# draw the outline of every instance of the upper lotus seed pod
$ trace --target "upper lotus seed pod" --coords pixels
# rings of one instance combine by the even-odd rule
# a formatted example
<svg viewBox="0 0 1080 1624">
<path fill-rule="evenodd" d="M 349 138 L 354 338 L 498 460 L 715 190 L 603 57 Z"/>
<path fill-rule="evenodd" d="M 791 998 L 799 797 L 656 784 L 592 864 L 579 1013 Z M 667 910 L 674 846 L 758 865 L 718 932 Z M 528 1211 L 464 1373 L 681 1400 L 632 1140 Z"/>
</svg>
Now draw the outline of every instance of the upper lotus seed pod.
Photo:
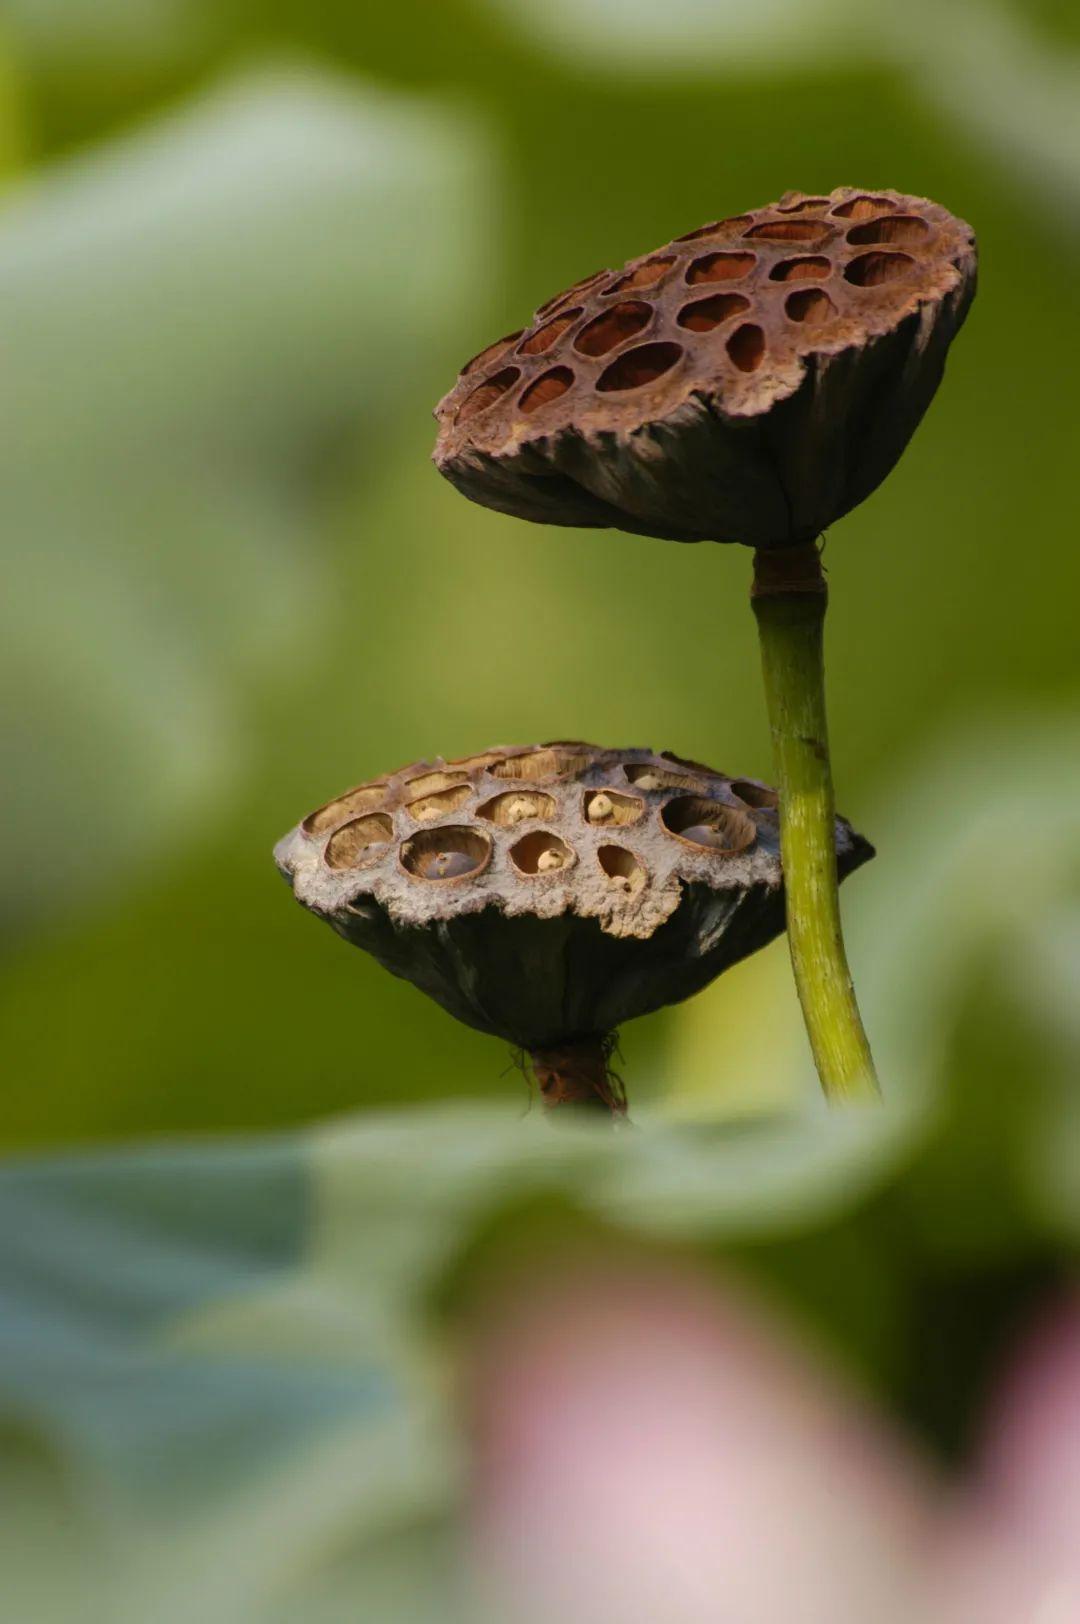
<svg viewBox="0 0 1080 1624">
<path fill-rule="evenodd" d="M 684 541 L 736 541 L 762 548 L 806 543 L 871 493 L 894 466 L 938 387 L 948 349 L 975 292 L 976 251 L 972 229 L 934 202 L 897 193 L 841 187 L 826 196 L 789 192 L 778 203 L 702 227 L 613 271 L 598 272 L 541 305 L 529 326 L 494 343 L 469 362 L 439 407 L 435 465 L 466 497 L 529 520 L 584 527 L 607 526 Z"/>
<path fill-rule="evenodd" d="M 370 784 L 360 785 L 306 817 L 276 848 L 275 857 L 298 900 L 396 974 L 410 980 L 462 1021 L 528 1051 L 547 1101 L 590 1100 L 617 1108 L 620 1099 L 606 1064 L 610 1035 L 623 1021 L 685 998 L 784 930 L 784 906 L 775 793 L 753 780 L 735 779 L 672 755 L 564 742 L 520 749 L 496 748 L 465 759 L 416 763 Z M 867 842 L 838 818 L 835 835 L 839 871 L 844 876 L 873 854 Z"/>
</svg>

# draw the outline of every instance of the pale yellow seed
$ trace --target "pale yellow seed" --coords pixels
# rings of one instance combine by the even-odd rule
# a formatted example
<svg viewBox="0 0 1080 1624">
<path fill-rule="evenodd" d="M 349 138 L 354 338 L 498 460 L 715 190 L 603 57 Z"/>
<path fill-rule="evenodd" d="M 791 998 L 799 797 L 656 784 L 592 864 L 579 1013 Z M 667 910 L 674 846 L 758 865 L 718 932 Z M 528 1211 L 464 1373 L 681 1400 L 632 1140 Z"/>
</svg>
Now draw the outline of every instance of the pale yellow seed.
<svg viewBox="0 0 1080 1624">
<path fill-rule="evenodd" d="M 509 801 L 506 806 L 504 816 L 508 824 L 514 824 L 527 819 L 534 815 L 534 804 L 525 797 L 518 796 Z"/>
<path fill-rule="evenodd" d="M 540 854 L 537 861 L 537 871 L 546 872 L 558 869 L 564 866 L 565 858 L 563 853 L 555 849 L 547 849 Z"/>
<path fill-rule="evenodd" d="M 599 822 L 609 817 L 613 811 L 613 804 L 609 796 L 601 792 L 593 797 L 588 804 L 587 813 L 588 819 L 593 822 Z"/>
<path fill-rule="evenodd" d="M 637 787 L 646 790 L 655 790 L 662 787 L 660 778 L 654 773 L 648 772 L 638 777 L 635 781 Z"/>
</svg>

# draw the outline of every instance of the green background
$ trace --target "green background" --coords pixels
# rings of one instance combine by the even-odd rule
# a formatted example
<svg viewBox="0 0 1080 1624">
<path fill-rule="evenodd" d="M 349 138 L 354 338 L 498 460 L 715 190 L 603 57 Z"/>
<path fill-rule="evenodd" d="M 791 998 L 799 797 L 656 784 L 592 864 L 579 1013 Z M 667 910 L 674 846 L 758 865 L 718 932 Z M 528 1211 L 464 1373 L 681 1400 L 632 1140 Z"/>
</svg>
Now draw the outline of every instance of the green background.
<svg viewBox="0 0 1080 1624">
<path fill-rule="evenodd" d="M 0 1464 L 43 1493 L 73 1465 L 91 1511 L 107 1490 L 123 1561 L 170 1529 L 172 1562 L 223 1584 L 199 1616 L 241 1619 L 249 1534 L 224 1511 L 237 1482 L 310 1486 L 311 1529 L 286 1506 L 277 1525 L 327 1581 L 327 1618 L 413 1559 L 454 1499 L 416 1302 L 450 1301 L 496 1231 L 520 1261 L 559 1223 L 613 1226 L 739 1265 L 816 1329 L 850 1371 L 944 1454 L 961 1448 L 987 1376 L 1016 1324 L 1072 1274 L 1080 1222 L 1080 879 L 1076 515 L 1080 90 L 1072 12 L 1056 5 L 857 8 L 842 0 L 789 0 L 773 8 L 639 4 L 637 0 L 402 0 L 390 7 L 238 0 L 10 0 L 0 13 L 0 348 L 5 427 L 0 439 L 0 711 L 6 790 L 0 814 L 4 1199 L 0 1421 L 17 1445 Z M 550 1136 L 499 1045 L 461 1027 L 299 910 L 273 871 L 272 843 L 316 804 L 407 760 L 554 737 L 664 748 L 768 781 L 771 769 L 744 550 L 525 526 L 467 504 L 430 467 L 431 408 L 466 359 L 562 286 L 722 214 L 843 183 L 930 195 L 975 225 L 981 289 L 929 415 L 886 486 L 829 534 L 828 684 L 838 804 L 880 851 L 844 891 L 853 962 L 890 1105 L 846 1124 L 818 1109 L 782 942 L 683 1006 L 622 1033 L 635 1133 L 582 1146 Z M 191 1593 L 167 1573 L 148 1603 L 141 1568 L 124 1618 L 190 1616 Z M 308 1446 L 347 1412 L 359 1431 L 338 1478 L 319 1478 Z M 207 1506 L 235 1533 L 230 1568 L 202 1546 Z M 81 1584 L 78 1551 L 36 1568 L 26 1583 Z M 344 1526 L 364 1555 L 319 1567 L 326 1529 Z M 176 1452 L 146 1422 L 159 1401 L 174 1420 Z M 195 1350 L 198 1384 L 177 1382 L 174 1347 Z M 250 1413 L 249 1454 L 229 1428 Z M 15 1525 L 10 1561 L 34 1548 Z"/>
<path fill-rule="evenodd" d="M 32 447 L 34 479 L 71 490 L 72 513 L 9 489 L 4 545 L 37 598 L 7 686 L 16 772 L 5 842 L 11 872 L 1 1008 L 9 1145 L 305 1120 L 376 1101 L 521 1090 L 484 1042 L 296 913 L 273 875 L 271 843 L 312 805 L 403 760 L 497 742 L 584 736 L 708 758 L 730 773 L 771 774 L 743 551 L 518 525 L 464 503 L 436 477 L 429 456 L 432 406 L 460 362 L 556 289 L 705 219 L 764 201 L 791 186 L 889 185 L 942 200 L 978 228 L 981 291 L 944 388 L 888 485 L 829 537 L 829 676 L 838 797 L 843 810 L 874 838 L 871 818 L 917 771 L 925 744 L 1008 710 L 1022 727 L 1075 696 L 1075 172 L 1033 167 L 1061 135 L 1052 100 L 1041 107 L 1047 127 L 1007 158 L 959 116 L 919 65 L 870 38 L 831 67 L 829 53 L 605 63 L 603 50 L 566 43 L 564 54 L 522 20 L 533 10 L 445 1 L 389 9 L 312 5 L 14 8 L 7 30 L 10 234 L 30 249 L 36 231 L 50 271 L 34 314 L 54 322 L 69 306 L 72 343 L 86 348 L 84 417 L 49 452 L 50 416 L 82 356 L 30 354 L 34 399 L 8 403 Z M 240 141 L 213 126 L 238 75 L 287 150 L 291 130 L 324 102 L 375 110 L 386 196 L 340 195 L 324 153 L 311 172 L 312 196 L 275 198 L 276 150 L 238 155 Z M 86 266 L 76 226 L 66 250 L 48 236 L 62 209 L 93 211 L 93 167 L 112 164 L 131 215 Z M 195 275 L 211 285 L 201 311 L 184 233 L 168 231 L 168 200 L 154 197 L 188 118 L 205 123 L 185 206 L 199 218 Z M 251 219 L 214 206 L 215 169 L 252 162 L 264 196 Z M 631 1053 L 662 1069 L 679 1014 L 624 1036 Z M 1045 66 L 1058 50 L 1052 14 L 1022 23 L 1023 38 Z M 172 795 L 175 756 L 206 751 L 205 782 Z M 160 702 L 127 737 L 116 717 L 150 687 Z M 294 301 L 263 290 L 303 261 Z M 406 186 L 393 119 L 410 121 Z M 107 278 L 115 256 L 116 307 L 87 278 Z M 260 242 L 258 208 L 278 216 Z M 845 903 L 854 920 L 864 877 Z"/>
</svg>

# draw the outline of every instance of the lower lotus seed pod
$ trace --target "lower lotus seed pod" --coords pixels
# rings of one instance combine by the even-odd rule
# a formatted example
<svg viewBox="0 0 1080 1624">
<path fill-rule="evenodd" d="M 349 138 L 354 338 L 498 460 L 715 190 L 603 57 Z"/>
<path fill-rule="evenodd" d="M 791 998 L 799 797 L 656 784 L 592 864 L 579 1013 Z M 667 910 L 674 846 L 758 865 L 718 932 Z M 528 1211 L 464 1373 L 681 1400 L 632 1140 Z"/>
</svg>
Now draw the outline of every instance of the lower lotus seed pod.
<svg viewBox="0 0 1080 1624">
<path fill-rule="evenodd" d="M 622 1022 L 695 994 L 725 969 L 769 942 L 785 928 L 776 795 L 764 785 L 646 749 L 610 750 L 574 741 L 523 748 L 497 748 L 461 760 L 421 762 L 351 790 L 309 815 L 275 848 L 276 862 L 300 902 L 468 1025 L 505 1040 L 527 1054 L 547 1104 L 589 1104 L 624 1110 L 622 1087 L 609 1068 L 613 1035 Z M 835 844 L 839 874 L 845 876 L 874 854 L 868 842 L 837 818 Z"/>
</svg>

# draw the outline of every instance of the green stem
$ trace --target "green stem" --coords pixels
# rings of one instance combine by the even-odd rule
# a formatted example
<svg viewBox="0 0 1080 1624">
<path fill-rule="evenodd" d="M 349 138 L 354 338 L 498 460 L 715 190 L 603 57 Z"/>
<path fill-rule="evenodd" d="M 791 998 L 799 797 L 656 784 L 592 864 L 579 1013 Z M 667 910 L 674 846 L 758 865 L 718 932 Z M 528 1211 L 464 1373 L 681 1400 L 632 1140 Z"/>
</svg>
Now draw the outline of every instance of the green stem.
<svg viewBox="0 0 1080 1624">
<path fill-rule="evenodd" d="M 756 572 L 752 602 L 758 624 L 766 694 L 780 797 L 781 851 L 785 882 L 787 929 L 794 974 L 807 1032 L 824 1093 L 831 1102 L 877 1097 L 879 1091 L 871 1053 L 856 1002 L 842 936 L 835 843 L 835 806 L 828 746 L 824 686 L 823 631 L 827 594 L 815 546 L 758 552 L 755 557 Z"/>
</svg>

